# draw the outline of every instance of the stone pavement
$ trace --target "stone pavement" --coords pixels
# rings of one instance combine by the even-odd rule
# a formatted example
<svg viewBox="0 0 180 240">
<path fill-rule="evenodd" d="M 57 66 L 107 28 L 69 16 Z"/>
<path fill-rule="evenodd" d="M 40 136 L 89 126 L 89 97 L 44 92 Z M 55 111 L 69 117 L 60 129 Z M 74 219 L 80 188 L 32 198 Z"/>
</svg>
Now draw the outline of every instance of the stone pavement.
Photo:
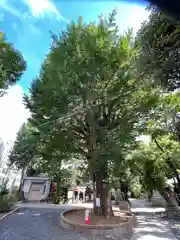
<svg viewBox="0 0 180 240">
<path fill-rule="evenodd" d="M 166 210 L 163 208 L 155 208 L 151 206 L 151 204 L 144 200 L 130 199 L 130 200 L 132 204 L 132 213 L 133 211 L 137 218 L 137 225 L 134 230 L 131 240 L 177 240 L 176 236 L 173 234 L 172 230 L 172 226 L 170 222 L 168 220 L 164 220 L 159 217 L 158 217 L 157 213 L 163 212 Z"/>
</svg>

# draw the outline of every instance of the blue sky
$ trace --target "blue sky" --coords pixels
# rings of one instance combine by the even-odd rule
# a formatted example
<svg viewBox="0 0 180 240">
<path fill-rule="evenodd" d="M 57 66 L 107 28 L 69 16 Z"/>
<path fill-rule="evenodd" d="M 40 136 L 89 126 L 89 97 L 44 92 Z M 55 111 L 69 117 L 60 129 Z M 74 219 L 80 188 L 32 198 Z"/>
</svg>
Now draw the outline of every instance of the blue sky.
<svg viewBox="0 0 180 240">
<path fill-rule="evenodd" d="M 0 31 L 4 32 L 8 41 L 12 42 L 14 46 L 20 50 L 28 64 L 28 68 L 19 83 L 23 88 L 25 92 L 33 78 L 38 74 L 40 66 L 49 48 L 51 42 L 50 31 L 58 33 L 65 28 L 68 22 L 72 20 L 76 21 L 80 15 L 83 17 L 83 21 L 87 22 L 96 20 L 98 15 L 102 13 L 106 15 L 115 8 L 118 8 L 118 12 L 117 19 L 120 30 L 125 28 L 129 20 L 130 25 L 136 24 L 136 20 L 141 17 L 138 11 L 136 16 L 134 9 L 142 5 L 142 1 L 138 3 L 137 1 L 130 2 L 101 0 L 97 1 L 93 0 L 86 1 L 80 0 L 82 1 L 66 0 L 67 1 L 53 0 L 0 0 Z M 139 25 L 138 21 L 137 25 Z"/>
<path fill-rule="evenodd" d="M 83 16 L 83 21 L 87 22 L 97 20 L 98 15 L 102 14 L 106 15 L 111 12 L 115 7 L 117 10 L 117 22 L 120 32 L 122 32 L 129 27 L 133 27 L 135 33 L 137 32 L 142 22 L 148 18 L 148 14 L 145 10 L 146 5 L 143 0 L 139 3 L 138 0 L 111 1 L 107 0 L 88 0 L 78 0 L 80 1 L 71 0 L 0 0 L 0 31 L 4 32 L 8 41 L 12 43 L 16 48 L 20 50 L 27 62 L 28 67 L 21 80 L 17 84 L 17 85 L 9 89 L 5 97 L 0 99 L 0 111 L 4 113 L 0 120 L 0 136 L 9 141 L 9 139 L 13 139 L 22 123 L 26 120 L 29 114 L 22 103 L 22 97 L 24 92 L 27 92 L 31 81 L 38 75 L 40 67 L 49 49 L 51 42 L 50 31 L 57 34 L 67 26 L 68 22 L 72 20 L 77 21 L 79 16 Z"/>
</svg>

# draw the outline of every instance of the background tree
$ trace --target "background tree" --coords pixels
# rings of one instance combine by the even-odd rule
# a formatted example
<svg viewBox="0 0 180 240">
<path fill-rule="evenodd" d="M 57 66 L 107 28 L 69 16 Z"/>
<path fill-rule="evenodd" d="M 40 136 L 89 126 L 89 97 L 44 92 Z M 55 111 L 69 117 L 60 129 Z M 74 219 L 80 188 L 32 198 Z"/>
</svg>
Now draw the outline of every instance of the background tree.
<svg viewBox="0 0 180 240">
<path fill-rule="evenodd" d="M 154 85 L 159 85 L 163 87 L 161 90 L 161 100 L 152 111 L 155 113 L 152 119 L 150 115 L 150 124 L 147 124 L 146 131 L 150 133 L 152 136 L 153 141 L 157 148 L 160 154 L 159 159 L 164 159 L 164 161 L 168 166 L 168 174 L 165 172 L 166 177 L 173 177 L 178 184 L 177 192 L 179 195 L 180 189 L 180 179 L 178 170 L 179 166 L 179 161 L 174 150 L 178 152 L 179 146 L 179 115 L 180 97 L 178 89 L 180 85 L 179 78 L 179 32 L 180 26 L 179 22 L 171 18 L 155 7 L 152 6 L 149 8 L 150 12 L 150 16 L 148 21 L 143 24 L 137 35 L 136 40 L 140 47 L 139 52 L 138 67 L 140 71 L 140 76 L 145 78 L 149 81 L 154 83 Z"/>
<path fill-rule="evenodd" d="M 179 74 L 180 65 L 179 60 L 180 42 L 179 38 L 180 34 L 180 23 L 174 19 L 170 18 L 169 16 L 162 12 L 157 8 L 153 6 L 149 7 L 150 14 L 149 19 L 143 23 L 141 28 L 136 36 L 136 40 L 140 47 L 139 65 L 138 65 L 141 75 L 149 80 L 155 81 L 156 84 L 160 84 L 164 86 L 168 91 L 172 91 L 180 87 Z"/>
<path fill-rule="evenodd" d="M 23 178 L 26 171 L 28 172 L 33 170 L 36 171 L 34 167 L 38 140 L 37 137 L 36 132 L 33 127 L 29 124 L 23 124 L 20 130 L 17 135 L 17 137 L 12 150 L 9 156 L 9 163 L 10 167 L 15 167 L 22 170 L 21 175 L 21 179 L 19 189 L 21 195 L 20 198 L 23 199 L 24 197 L 22 193 L 22 190 Z"/>
<path fill-rule="evenodd" d="M 167 190 L 168 187 L 173 187 L 168 184 L 167 180 L 172 178 L 176 179 L 176 174 L 172 168 L 171 164 L 169 164 L 169 159 L 167 158 L 172 158 L 173 163 L 176 165 L 176 170 L 178 169 L 180 164 L 178 156 L 180 150 L 179 143 L 173 140 L 172 135 L 162 135 L 157 137 L 158 144 L 166 149 L 167 153 L 162 153 L 155 141 L 151 141 L 150 145 L 145 145 L 140 143 L 138 148 L 132 152 L 129 157 L 129 161 L 132 162 L 132 168 L 135 174 L 139 175 L 142 183 L 143 183 L 143 187 L 147 193 L 154 190 L 158 191 L 163 197 L 168 204 L 174 205 L 172 199 Z"/>
<path fill-rule="evenodd" d="M 36 128 L 32 127 L 31 123 L 27 123 L 29 124 L 23 125 L 18 135 L 13 149 L 9 157 L 10 161 L 10 165 L 15 165 L 18 169 L 22 169 L 27 175 L 34 176 L 44 175 L 49 176 L 51 180 L 56 182 L 57 186 L 57 190 L 56 195 L 54 199 L 55 203 L 59 203 L 62 186 L 67 188 L 70 183 L 71 170 L 67 168 L 68 169 L 62 169 L 62 160 L 67 159 L 66 163 L 70 160 L 66 158 L 71 156 L 67 152 L 67 141 L 64 137 L 63 132 L 53 132 L 53 134 L 48 134 L 47 129 L 48 128 L 44 129 L 43 128 L 44 132 L 39 132 Z M 66 175 L 66 180 L 64 179 Z"/>
<path fill-rule="evenodd" d="M 26 63 L 21 54 L 18 50 L 15 50 L 11 44 L 5 41 L 5 38 L 3 33 L 1 31 L 0 36 L 0 84 L 1 96 L 3 93 L 2 89 L 7 89 L 10 85 L 14 84 L 19 80 L 26 68 Z"/>
<path fill-rule="evenodd" d="M 35 155 L 37 147 L 37 141 L 38 143 L 36 132 L 35 132 L 33 127 L 29 124 L 23 124 L 18 134 L 12 151 L 9 157 L 10 163 L 10 165 L 14 165 L 19 169 L 24 169 L 24 170 L 33 165 L 35 159 Z"/>
</svg>

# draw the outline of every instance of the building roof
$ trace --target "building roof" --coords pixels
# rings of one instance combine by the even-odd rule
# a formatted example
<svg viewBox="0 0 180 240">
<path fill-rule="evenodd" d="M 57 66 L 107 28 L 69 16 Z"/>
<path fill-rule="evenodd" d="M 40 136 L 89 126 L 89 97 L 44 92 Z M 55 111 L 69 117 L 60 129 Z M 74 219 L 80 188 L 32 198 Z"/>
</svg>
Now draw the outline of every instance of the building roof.
<svg viewBox="0 0 180 240">
<path fill-rule="evenodd" d="M 27 180 L 39 180 L 46 181 L 51 179 L 49 177 L 45 177 L 35 176 L 37 177 L 33 176 L 34 177 L 28 176 L 27 178 L 27 176 L 22 179 Z"/>
</svg>

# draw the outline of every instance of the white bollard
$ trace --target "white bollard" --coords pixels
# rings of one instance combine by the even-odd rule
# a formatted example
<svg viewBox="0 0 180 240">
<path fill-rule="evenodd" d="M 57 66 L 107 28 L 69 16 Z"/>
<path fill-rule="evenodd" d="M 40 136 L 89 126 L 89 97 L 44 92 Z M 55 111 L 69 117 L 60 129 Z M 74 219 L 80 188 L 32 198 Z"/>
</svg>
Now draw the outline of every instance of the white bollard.
<svg viewBox="0 0 180 240">
<path fill-rule="evenodd" d="M 89 209 L 86 209 L 85 212 L 85 224 L 90 224 L 90 218 L 89 213 Z"/>
</svg>

